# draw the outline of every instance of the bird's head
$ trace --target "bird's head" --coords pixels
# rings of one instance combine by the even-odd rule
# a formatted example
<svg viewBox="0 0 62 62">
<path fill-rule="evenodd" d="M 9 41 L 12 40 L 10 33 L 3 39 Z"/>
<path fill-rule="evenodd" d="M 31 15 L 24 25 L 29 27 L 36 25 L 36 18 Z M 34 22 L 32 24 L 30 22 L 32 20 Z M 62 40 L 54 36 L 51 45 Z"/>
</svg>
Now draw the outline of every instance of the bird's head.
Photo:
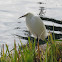
<svg viewBox="0 0 62 62">
<path fill-rule="evenodd" d="M 32 16 L 34 15 L 32 13 L 28 13 L 18 18 L 19 19 L 23 17 Z"/>
</svg>

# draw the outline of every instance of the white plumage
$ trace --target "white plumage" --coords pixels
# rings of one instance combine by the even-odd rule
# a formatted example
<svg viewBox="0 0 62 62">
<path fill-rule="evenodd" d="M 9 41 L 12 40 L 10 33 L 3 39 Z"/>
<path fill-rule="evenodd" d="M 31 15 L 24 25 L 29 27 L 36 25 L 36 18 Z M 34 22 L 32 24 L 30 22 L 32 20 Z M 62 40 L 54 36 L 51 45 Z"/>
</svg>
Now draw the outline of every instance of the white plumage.
<svg viewBox="0 0 62 62">
<path fill-rule="evenodd" d="M 20 18 L 25 17 L 26 17 L 26 24 L 29 30 L 34 36 L 39 38 L 40 39 L 45 40 L 46 36 L 47 38 L 47 33 L 46 28 L 43 22 L 40 17 L 36 16 L 32 15 L 34 14 L 28 13 L 26 14 L 25 15 L 20 17 Z"/>
</svg>

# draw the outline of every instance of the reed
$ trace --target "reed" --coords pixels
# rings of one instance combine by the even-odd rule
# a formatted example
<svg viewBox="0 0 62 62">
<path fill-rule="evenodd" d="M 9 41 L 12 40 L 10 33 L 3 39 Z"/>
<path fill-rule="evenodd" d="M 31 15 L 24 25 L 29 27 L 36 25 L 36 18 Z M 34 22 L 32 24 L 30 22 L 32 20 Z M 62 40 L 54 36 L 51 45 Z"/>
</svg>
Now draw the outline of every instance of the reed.
<svg viewBox="0 0 62 62">
<path fill-rule="evenodd" d="M 28 38 L 28 45 L 27 43 L 24 47 L 23 45 L 21 41 L 20 40 L 21 45 L 21 47 L 19 43 L 18 46 L 18 50 L 16 47 L 16 42 L 14 39 L 14 47 L 12 51 L 9 51 L 8 45 L 6 43 L 6 51 L 4 54 L 4 44 L 1 49 L 1 53 L 0 62 L 61 62 L 62 60 L 62 40 L 57 40 L 53 39 L 52 35 L 50 32 L 50 37 L 48 37 L 48 40 L 46 44 L 47 44 L 47 46 L 45 52 L 43 52 L 45 51 L 41 49 L 40 58 L 38 57 L 38 53 L 39 54 L 37 49 L 36 48 L 36 40 L 35 38 L 33 43 L 32 39 L 31 41 L 29 36 Z M 59 43 L 58 43 L 55 41 L 59 41 Z M 40 46 L 39 45 L 39 47 L 40 47 Z M 42 48 L 42 47 L 41 46 L 41 48 Z M 39 59 L 39 60 L 38 61 L 38 59 Z"/>
</svg>

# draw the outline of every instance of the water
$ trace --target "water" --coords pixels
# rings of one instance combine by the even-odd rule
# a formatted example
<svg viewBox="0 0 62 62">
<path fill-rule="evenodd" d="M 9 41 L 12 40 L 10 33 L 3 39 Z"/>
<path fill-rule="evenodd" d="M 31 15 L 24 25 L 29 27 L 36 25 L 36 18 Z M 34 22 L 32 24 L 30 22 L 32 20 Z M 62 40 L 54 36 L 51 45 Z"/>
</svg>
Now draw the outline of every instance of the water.
<svg viewBox="0 0 62 62">
<path fill-rule="evenodd" d="M 34 0 L 0 0 L 0 48 L 1 50 L 1 45 L 4 44 L 8 44 L 10 50 L 11 49 L 12 49 L 14 41 L 15 38 L 17 44 L 21 42 L 18 42 L 21 40 L 24 45 L 26 42 L 26 40 L 20 39 L 16 36 L 14 35 L 18 35 L 25 36 L 26 38 L 27 34 L 26 36 L 27 33 L 23 30 L 27 30 L 26 23 L 25 24 L 25 19 L 24 18 L 20 19 L 17 18 L 29 12 L 34 13 L 32 14 L 37 15 L 40 13 L 40 9 L 39 11 L 40 7 L 43 7 L 45 9 L 44 12 L 44 16 L 50 18 L 59 19 L 57 20 L 62 20 L 62 0 L 36 0 L 38 1 Z M 47 25 L 50 24 L 48 25 L 52 25 L 55 24 L 53 25 L 58 26 L 62 27 L 62 25 L 54 23 L 48 22 L 49 23 L 45 22 L 43 22 Z"/>
</svg>

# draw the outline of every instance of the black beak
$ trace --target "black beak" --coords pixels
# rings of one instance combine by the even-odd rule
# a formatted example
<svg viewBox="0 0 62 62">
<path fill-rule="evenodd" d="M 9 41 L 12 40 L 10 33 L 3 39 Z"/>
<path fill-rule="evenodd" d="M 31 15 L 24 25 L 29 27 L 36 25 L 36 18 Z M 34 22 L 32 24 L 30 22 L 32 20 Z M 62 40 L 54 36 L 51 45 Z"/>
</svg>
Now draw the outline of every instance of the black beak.
<svg viewBox="0 0 62 62">
<path fill-rule="evenodd" d="M 26 16 L 27 14 L 24 15 L 18 18 L 19 19 Z"/>
</svg>

